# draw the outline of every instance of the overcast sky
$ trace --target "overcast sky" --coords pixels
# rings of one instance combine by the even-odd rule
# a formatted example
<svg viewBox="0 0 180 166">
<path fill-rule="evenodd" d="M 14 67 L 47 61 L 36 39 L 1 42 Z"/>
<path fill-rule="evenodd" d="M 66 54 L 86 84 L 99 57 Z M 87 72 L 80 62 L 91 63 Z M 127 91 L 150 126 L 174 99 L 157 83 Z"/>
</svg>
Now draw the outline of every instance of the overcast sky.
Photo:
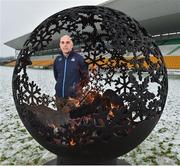
<svg viewBox="0 0 180 166">
<path fill-rule="evenodd" d="M 23 35 L 31 32 L 44 20 L 50 16 L 64 9 L 76 6 L 87 5 L 97 5 L 106 1 L 107 0 L 0 0 L 0 44 L 1 42 L 0 49 L 0 57 L 12 56 L 16 55 L 14 49 L 4 45 L 3 43 Z"/>
</svg>

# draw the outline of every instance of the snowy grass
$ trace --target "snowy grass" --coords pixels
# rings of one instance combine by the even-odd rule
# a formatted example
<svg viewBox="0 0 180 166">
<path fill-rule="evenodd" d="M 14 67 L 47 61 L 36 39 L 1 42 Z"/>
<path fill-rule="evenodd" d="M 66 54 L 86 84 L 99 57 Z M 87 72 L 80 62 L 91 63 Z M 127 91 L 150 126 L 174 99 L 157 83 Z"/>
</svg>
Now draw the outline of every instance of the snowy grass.
<svg viewBox="0 0 180 166">
<path fill-rule="evenodd" d="M 42 164 L 56 157 L 55 155 L 49 152 L 36 142 L 27 131 L 20 120 L 14 104 L 11 87 L 12 68 L 4 67 L 0 67 L 0 74 L 1 72 L 0 81 L 0 146 L 0 165 L 9 165 L 14 164 L 18 165 L 37 164 Z M 155 165 L 159 164 L 164 165 L 180 165 L 180 86 L 180 76 L 170 76 L 169 79 L 169 88 L 168 97 L 164 111 L 160 120 L 157 125 L 152 132 L 147 138 L 146 140 L 133 150 L 125 155 L 119 158 L 124 159 L 131 164 L 146 164 Z M 38 82 L 43 88 L 49 87 L 54 88 L 53 76 L 51 70 L 46 71 L 40 70 L 30 70 L 30 74 L 32 74 L 32 79 Z M 43 76 L 48 79 L 44 82 Z"/>
</svg>

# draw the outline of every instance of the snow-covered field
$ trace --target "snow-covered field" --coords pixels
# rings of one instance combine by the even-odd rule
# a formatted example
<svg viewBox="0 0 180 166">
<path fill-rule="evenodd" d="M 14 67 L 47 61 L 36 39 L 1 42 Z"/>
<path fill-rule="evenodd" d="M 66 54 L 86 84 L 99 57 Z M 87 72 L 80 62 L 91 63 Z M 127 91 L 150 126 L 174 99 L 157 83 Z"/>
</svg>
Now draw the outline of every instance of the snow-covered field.
<svg viewBox="0 0 180 166">
<path fill-rule="evenodd" d="M 49 152 L 37 143 L 29 134 L 23 125 L 19 118 L 13 101 L 11 83 L 13 68 L 4 67 L 0 66 L 0 165 L 21 164 L 25 165 L 30 164 L 42 164 L 56 157 L 55 155 Z M 180 85 L 180 75 L 178 76 L 169 76 L 169 88 L 168 97 L 164 111 L 160 120 L 157 125 L 152 132 L 143 143 L 127 154 L 119 157 L 126 160 L 131 164 L 157 164 L 170 165 L 175 164 L 180 165 Z M 31 75 L 31 79 L 35 81 L 42 88 L 42 92 L 46 92 L 48 94 L 53 95 L 55 91 L 51 91 L 54 87 L 55 82 L 54 82 L 52 70 L 36 70 L 30 69 L 28 74 Z"/>
</svg>

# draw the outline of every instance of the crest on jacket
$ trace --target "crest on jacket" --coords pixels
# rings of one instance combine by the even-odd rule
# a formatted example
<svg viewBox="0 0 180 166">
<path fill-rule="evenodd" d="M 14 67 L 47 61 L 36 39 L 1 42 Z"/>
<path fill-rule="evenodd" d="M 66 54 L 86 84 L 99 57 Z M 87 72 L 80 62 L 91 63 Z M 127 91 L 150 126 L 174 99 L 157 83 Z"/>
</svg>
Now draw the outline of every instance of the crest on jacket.
<svg viewBox="0 0 180 166">
<path fill-rule="evenodd" d="M 73 58 L 70 60 L 74 62 L 75 60 L 75 58 Z"/>
</svg>

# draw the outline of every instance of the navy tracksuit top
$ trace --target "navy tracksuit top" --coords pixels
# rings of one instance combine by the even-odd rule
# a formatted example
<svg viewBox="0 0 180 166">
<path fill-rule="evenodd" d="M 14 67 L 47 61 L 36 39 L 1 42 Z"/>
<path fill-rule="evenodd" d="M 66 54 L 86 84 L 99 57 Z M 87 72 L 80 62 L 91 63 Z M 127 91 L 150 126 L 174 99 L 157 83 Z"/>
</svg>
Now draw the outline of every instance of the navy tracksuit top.
<svg viewBox="0 0 180 166">
<path fill-rule="evenodd" d="M 88 67 L 86 63 L 84 62 L 84 58 L 79 54 L 74 52 L 72 50 L 67 58 L 61 53 L 56 58 L 53 65 L 54 75 L 56 82 L 55 88 L 56 94 L 59 97 L 67 98 L 70 97 L 76 97 L 77 87 L 78 85 L 82 80 L 87 78 L 88 74 Z"/>
</svg>

